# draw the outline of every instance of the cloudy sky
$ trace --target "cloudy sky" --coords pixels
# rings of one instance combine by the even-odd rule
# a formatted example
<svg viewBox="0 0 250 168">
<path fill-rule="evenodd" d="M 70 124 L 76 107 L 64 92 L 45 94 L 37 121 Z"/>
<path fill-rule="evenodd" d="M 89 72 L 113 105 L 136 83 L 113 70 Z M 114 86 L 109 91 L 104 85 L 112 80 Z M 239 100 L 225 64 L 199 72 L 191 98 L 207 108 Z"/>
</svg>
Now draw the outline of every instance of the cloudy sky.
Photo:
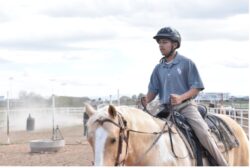
<svg viewBox="0 0 250 168">
<path fill-rule="evenodd" d="M 98 97 L 116 95 L 118 88 L 121 95 L 130 95 L 142 93 L 146 93 L 149 79 L 153 69 L 161 57 L 157 44 L 152 38 L 161 27 L 168 26 L 174 27 L 182 34 L 182 45 L 178 52 L 192 59 L 198 67 L 206 88 L 204 92 L 229 92 L 234 95 L 249 95 L 249 54 L 248 50 L 249 30 L 249 0 L 127 0 L 16 0 L 0 0 L 0 95 L 5 96 L 9 90 L 12 97 L 16 97 L 20 91 L 35 92 L 47 97 L 54 93 L 58 95 Z"/>
</svg>

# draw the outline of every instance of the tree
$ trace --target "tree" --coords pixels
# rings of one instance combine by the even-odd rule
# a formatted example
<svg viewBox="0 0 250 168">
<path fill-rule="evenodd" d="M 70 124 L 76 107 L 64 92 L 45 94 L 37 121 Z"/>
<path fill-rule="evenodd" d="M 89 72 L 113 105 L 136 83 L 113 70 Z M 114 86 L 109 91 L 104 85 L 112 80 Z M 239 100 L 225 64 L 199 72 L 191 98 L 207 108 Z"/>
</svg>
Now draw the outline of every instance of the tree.
<svg viewBox="0 0 250 168">
<path fill-rule="evenodd" d="M 27 107 L 46 107 L 48 104 L 48 100 L 43 97 L 40 95 L 33 92 L 29 92 L 29 93 L 26 91 L 20 91 L 19 94 L 19 98 L 20 106 Z"/>
</svg>

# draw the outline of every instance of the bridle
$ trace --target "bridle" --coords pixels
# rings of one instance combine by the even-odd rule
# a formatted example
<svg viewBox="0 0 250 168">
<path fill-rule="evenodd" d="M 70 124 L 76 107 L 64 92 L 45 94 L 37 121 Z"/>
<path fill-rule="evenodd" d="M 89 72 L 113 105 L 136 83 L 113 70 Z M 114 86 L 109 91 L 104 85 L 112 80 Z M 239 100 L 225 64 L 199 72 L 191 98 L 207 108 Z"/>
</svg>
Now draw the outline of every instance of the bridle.
<svg viewBox="0 0 250 168">
<path fill-rule="evenodd" d="M 112 120 L 107 118 L 102 120 L 100 119 L 99 119 L 94 122 L 98 122 L 101 125 L 106 122 L 109 122 L 113 124 L 119 128 L 119 133 L 118 146 L 117 155 L 115 163 L 114 167 L 115 166 L 124 165 L 125 163 L 126 158 L 128 153 L 128 146 L 129 134 L 129 130 L 127 128 L 127 122 L 120 113 L 117 113 L 118 119 L 118 123 L 117 123 Z M 124 159 L 121 161 L 120 162 L 120 157 L 122 153 L 123 140 L 126 144 L 126 150 Z M 127 131 L 127 135 L 126 137 L 126 133 Z"/>
<path fill-rule="evenodd" d="M 119 128 L 119 134 L 118 147 L 116 160 L 114 166 L 117 166 L 124 165 L 128 155 L 129 136 L 130 132 L 140 133 L 143 134 L 147 134 L 158 135 L 154 141 L 151 145 L 141 157 L 137 160 L 136 165 L 140 163 L 145 157 L 146 155 L 153 147 L 164 133 L 169 132 L 170 139 L 171 143 L 171 148 L 173 153 L 176 158 L 178 158 L 174 151 L 173 146 L 172 138 L 171 133 L 173 133 L 172 129 L 171 131 L 171 126 L 168 125 L 167 120 L 165 123 L 161 131 L 159 132 L 148 132 L 138 131 L 130 129 L 127 128 L 127 122 L 121 114 L 117 112 L 118 119 L 118 123 L 117 123 L 110 119 L 109 118 L 101 119 L 96 120 L 95 122 L 97 122 L 101 125 L 106 122 L 109 122 L 113 124 Z M 120 160 L 120 156 L 121 158 L 123 147 L 122 149 L 123 143 L 124 142 L 126 143 L 126 147 L 125 156 L 121 162 Z M 166 131 L 165 129 L 167 125 L 168 129 Z"/>
</svg>

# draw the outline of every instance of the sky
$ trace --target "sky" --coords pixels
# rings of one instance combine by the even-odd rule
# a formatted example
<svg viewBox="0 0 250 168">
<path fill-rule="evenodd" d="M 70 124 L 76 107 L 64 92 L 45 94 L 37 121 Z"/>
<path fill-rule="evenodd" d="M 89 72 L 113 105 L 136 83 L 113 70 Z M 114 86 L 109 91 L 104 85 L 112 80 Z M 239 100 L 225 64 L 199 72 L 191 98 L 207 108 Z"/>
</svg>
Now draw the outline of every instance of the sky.
<svg viewBox="0 0 250 168">
<path fill-rule="evenodd" d="M 64 96 L 91 97 L 116 97 L 119 89 L 120 96 L 125 95 L 132 96 L 141 93 L 147 93 L 148 84 L 152 71 L 162 56 L 156 42 L 152 38 L 160 28 L 168 26 L 176 28 L 182 36 L 181 48 L 177 52 L 193 60 L 198 68 L 205 87 L 204 92 L 225 92 L 240 96 L 249 95 L 249 87 L 250 83 L 249 76 L 249 0 L 243 0 L 130 0 L 21 0 L 0 0 L 0 96 L 18 97 L 19 91 L 34 92 L 48 98 L 51 94 Z"/>
</svg>

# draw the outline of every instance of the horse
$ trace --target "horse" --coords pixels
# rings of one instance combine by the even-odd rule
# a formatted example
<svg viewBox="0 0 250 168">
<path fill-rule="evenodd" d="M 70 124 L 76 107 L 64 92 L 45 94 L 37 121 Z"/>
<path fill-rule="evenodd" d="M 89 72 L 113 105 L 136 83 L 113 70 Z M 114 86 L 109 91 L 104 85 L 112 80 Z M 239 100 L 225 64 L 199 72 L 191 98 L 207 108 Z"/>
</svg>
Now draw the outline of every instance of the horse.
<svg viewBox="0 0 250 168">
<path fill-rule="evenodd" d="M 94 166 L 117 166 L 121 165 L 130 166 L 196 166 L 196 160 L 189 151 L 187 146 L 174 125 L 169 121 L 166 122 L 158 118 L 152 116 L 140 109 L 126 106 L 116 106 L 110 105 L 97 110 L 95 110 L 90 104 L 85 104 L 86 112 L 90 117 L 87 124 L 88 130 L 87 139 L 93 150 L 94 160 L 93 162 Z M 230 166 L 249 166 L 249 144 L 248 139 L 243 129 L 234 120 L 227 116 L 223 115 L 217 115 L 228 124 L 237 138 L 239 143 L 239 146 L 223 153 L 224 156 Z M 209 164 L 206 158 L 203 158 L 205 166 Z"/>
</svg>

